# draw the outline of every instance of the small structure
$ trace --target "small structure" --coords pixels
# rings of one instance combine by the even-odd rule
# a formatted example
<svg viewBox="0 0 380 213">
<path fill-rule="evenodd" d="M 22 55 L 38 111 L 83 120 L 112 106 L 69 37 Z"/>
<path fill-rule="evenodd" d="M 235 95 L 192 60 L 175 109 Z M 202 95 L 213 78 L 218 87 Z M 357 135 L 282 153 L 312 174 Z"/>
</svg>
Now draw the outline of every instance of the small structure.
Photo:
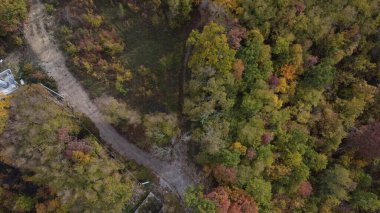
<svg viewBox="0 0 380 213">
<path fill-rule="evenodd" d="M 138 208 L 136 209 L 134 213 L 152 213 L 161 212 L 162 207 L 163 205 L 159 198 L 157 198 L 151 191 L 148 195 Z"/>
<path fill-rule="evenodd" d="M 4 95 L 8 95 L 15 91 L 18 87 L 13 75 L 10 69 L 8 69 L 0 73 L 0 93 Z"/>
</svg>

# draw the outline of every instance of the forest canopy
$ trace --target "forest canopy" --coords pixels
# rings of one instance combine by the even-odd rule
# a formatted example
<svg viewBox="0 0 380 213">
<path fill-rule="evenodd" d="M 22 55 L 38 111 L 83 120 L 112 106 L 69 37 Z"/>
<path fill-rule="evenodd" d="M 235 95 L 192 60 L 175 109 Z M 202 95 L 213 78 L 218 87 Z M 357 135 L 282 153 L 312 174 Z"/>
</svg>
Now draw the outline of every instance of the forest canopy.
<svg viewBox="0 0 380 213">
<path fill-rule="evenodd" d="M 193 145 L 199 147 L 196 160 L 218 187 L 212 187 L 206 190 L 189 189 L 187 205 L 197 212 L 255 212 L 244 210 L 244 202 L 236 204 L 234 194 L 236 189 L 243 190 L 259 212 L 332 212 L 349 211 L 374 212 L 380 210 L 379 189 L 379 156 L 377 151 L 378 143 L 379 102 L 380 64 L 378 55 L 379 47 L 380 1 L 247 1 L 243 0 L 221 1 L 203 1 L 209 15 L 209 21 L 202 30 L 194 30 L 187 42 L 193 49 L 189 64 L 191 71 L 184 108 L 184 113 L 191 124 Z"/>
<path fill-rule="evenodd" d="M 13 189 L 9 189 L 6 183 L 7 177 L 0 176 L 0 210 L 23 212 L 35 211 L 40 212 L 61 212 L 82 211 L 86 210 L 120 212 L 131 197 L 134 189 L 134 183 L 124 171 L 124 165 L 110 158 L 107 152 L 99 143 L 94 136 L 89 133 L 82 122 L 73 116 L 71 110 L 59 105 L 47 91 L 39 85 L 32 85 L 19 89 L 10 100 L 9 111 L 9 120 L 0 137 L 1 144 L 0 155 L 1 163 L 0 168 L 4 164 L 17 169 L 22 175 L 21 183 L 25 181 L 25 185 L 35 185 L 40 187 L 34 194 L 27 190 Z M 10 178 L 16 174 L 10 173 Z"/>
<path fill-rule="evenodd" d="M 57 39 L 67 58 L 68 66 L 82 82 L 109 123 L 139 146 L 149 151 L 153 147 L 165 157 L 171 157 L 170 152 L 186 131 L 190 158 L 202 170 L 199 174 L 205 186 L 188 186 L 184 202 L 187 208 L 195 213 L 318 212 L 380 212 L 380 0 L 146 0 L 142 1 L 126 0 L 45 0 L 46 10 L 58 19 Z M 0 99 L 1 159 L 8 170 L 23 173 L 20 185 L 36 184 L 41 192 L 46 187 L 49 192 L 33 200 L 22 191 L 10 193 L 14 189 L 0 188 L 0 199 L 9 192 L 13 201 L 1 203 L 0 208 L 16 211 L 30 211 L 37 208 L 82 211 L 90 208 L 99 211 L 120 211 L 131 196 L 134 182 L 122 173 L 124 166 L 109 158 L 93 136 L 87 134 L 68 112 L 51 102 L 40 103 L 42 90 L 32 85 L 10 99 Z M 0 56 L 13 47 L 23 45 L 19 32 L 28 12 L 25 0 L 5 0 L 0 8 Z M 28 80 L 39 79 L 38 70 L 31 71 L 27 66 L 22 69 L 29 73 Z M 15 132 L 19 135 L 10 140 L 9 135 Z M 44 80 L 49 83 L 51 79 L 44 76 Z"/>
</svg>

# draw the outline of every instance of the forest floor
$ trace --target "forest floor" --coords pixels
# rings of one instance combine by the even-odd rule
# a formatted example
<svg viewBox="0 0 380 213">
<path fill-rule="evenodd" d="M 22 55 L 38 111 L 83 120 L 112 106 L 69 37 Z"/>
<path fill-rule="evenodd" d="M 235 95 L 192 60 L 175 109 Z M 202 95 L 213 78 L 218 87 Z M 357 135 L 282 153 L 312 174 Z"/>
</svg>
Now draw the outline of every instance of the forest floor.
<svg viewBox="0 0 380 213">
<path fill-rule="evenodd" d="M 24 29 L 26 41 L 38 60 L 40 66 L 45 70 L 47 74 L 54 78 L 57 83 L 60 92 L 64 97 L 66 102 L 76 110 L 85 114 L 92 120 L 99 130 L 101 138 L 107 143 L 116 151 L 130 159 L 134 160 L 138 163 L 152 170 L 160 179 L 160 184 L 178 192 L 182 199 L 187 186 L 197 184 L 192 175 L 190 175 L 183 169 L 187 166 L 184 161 L 179 159 L 169 163 L 156 159 L 150 154 L 138 148 L 120 135 L 111 125 L 104 121 L 103 117 L 96 106 L 89 97 L 87 93 L 79 82 L 70 72 L 66 64 L 66 60 L 63 54 L 59 48 L 55 40 L 52 32 L 48 32 L 45 26 L 47 15 L 43 4 L 38 0 L 31 0 L 31 4 L 29 16 Z"/>
</svg>

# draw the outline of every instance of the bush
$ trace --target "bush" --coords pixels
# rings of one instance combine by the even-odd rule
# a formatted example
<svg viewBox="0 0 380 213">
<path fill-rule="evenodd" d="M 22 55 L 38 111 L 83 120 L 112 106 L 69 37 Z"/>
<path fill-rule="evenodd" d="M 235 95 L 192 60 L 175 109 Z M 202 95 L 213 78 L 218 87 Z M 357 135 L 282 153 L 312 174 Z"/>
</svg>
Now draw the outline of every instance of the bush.
<svg viewBox="0 0 380 213">
<path fill-rule="evenodd" d="M 30 63 L 24 63 L 20 68 L 20 78 L 25 80 L 27 84 L 28 83 L 32 83 L 36 84 L 41 83 L 47 87 L 55 91 L 59 91 L 56 83 L 54 79 L 49 76 L 40 68 Z"/>
<path fill-rule="evenodd" d="M 17 36 L 13 36 L 13 41 L 15 45 L 21 47 L 19 46 L 23 46 L 24 42 L 22 38 L 21 37 L 16 35 Z"/>
<path fill-rule="evenodd" d="M 34 203 L 32 199 L 28 197 L 21 196 L 17 198 L 13 207 L 13 210 L 17 212 L 27 212 L 31 210 L 32 210 L 33 206 L 33 202 Z"/>
<path fill-rule="evenodd" d="M 82 16 L 83 18 L 87 23 L 89 25 L 94 28 L 98 28 L 102 25 L 103 21 L 103 20 L 102 16 L 98 15 L 96 15 L 89 13 L 90 14 L 85 14 Z"/>
<path fill-rule="evenodd" d="M 48 14 L 52 14 L 55 10 L 54 5 L 46 3 L 45 4 L 45 9 Z"/>
<path fill-rule="evenodd" d="M 122 102 L 120 102 L 116 99 L 112 97 L 108 96 L 102 96 L 98 98 L 95 102 L 99 108 L 99 109 L 103 114 L 108 122 L 115 125 L 121 125 L 126 124 L 135 126 L 141 124 L 141 118 L 140 113 L 134 110 L 128 109 L 129 108 L 126 103 Z"/>
<path fill-rule="evenodd" d="M 177 119 L 175 115 L 173 114 L 155 113 L 157 114 L 152 114 L 146 115 L 143 121 L 143 125 L 145 129 L 145 133 L 148 139 L 153 141 L 153 142 L 159 146 L 164 146 L 170 144 L 172 139 L 178 135 L 179 133 L 179 129 L 177 125 Z"/>
</svg>

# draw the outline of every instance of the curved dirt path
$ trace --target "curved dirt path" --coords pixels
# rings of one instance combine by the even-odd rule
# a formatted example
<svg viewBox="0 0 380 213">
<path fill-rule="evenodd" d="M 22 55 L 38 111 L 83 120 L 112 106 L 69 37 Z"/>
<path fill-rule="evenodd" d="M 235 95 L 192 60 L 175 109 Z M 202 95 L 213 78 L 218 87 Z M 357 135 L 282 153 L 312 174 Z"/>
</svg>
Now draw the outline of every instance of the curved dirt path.
<svg viewBox="0 0 380 213">
<path fill-rule="evenodd" d="M 112 145 L 113 149 L 130 159 L 132 159 L 155 172 L 161 178 L 160 183 L 177 191 L 182 198 L 186 187 L 194 183 L 190 177 L 181 169 L 178 163 L 169 163 L 158 160 L 146 152 L 141 150 L 121 136 L 112 126 L 105 122 L 96 106 L 90 99 L 86 92 L 80 84 L 69 71 L 65 63 L 65 58 L 55 42 L 53 35 L 46 31 L 44 20 L 46 16 L 43 3 L 42 5 L 39 0 L 30 0 L 31 6 L 29 16 L 24 31 L 27 42 L 37 57 L 42 68 L 52 77 L 56 80 L 60 92 L 68 103 L 75 109 L 87 115 L 95 124 L 99 130 L 101 138 L 108 143 Z"/>
</svg>

